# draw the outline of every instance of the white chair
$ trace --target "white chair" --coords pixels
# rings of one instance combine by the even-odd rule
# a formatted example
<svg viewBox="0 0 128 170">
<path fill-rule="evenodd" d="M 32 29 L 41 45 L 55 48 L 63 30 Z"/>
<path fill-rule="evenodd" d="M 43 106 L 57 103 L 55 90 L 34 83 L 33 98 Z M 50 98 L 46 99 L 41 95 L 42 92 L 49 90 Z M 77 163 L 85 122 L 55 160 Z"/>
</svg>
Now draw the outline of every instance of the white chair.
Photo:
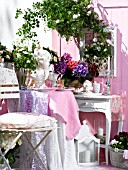
<svg viewBox="0 0 128 170">
<path fill-rule="evenodd" d="M 31 119 L 34 120 L 33 117 L 36 118 L 37 118 L 33 113 L 22 113 L 19 112 L 15 113 L 8 113 L 0 116 L 0 131 L 5 132 L 17 132 L 17 135 L 13 141 L 3 153 L 0 147 L 0 154 L 9 170 L 12 170 L 8 162 L 5 157 L 8 152 L 11 148 L 22 135 L 24 135 L 24 136 L 30 145 L 31 149 L 32 149 L 30 153 L 28 154 L 19 167 L 19 170 L 20 170 L 23 164 L 35 153 L 37 157 L 41 162 L 45 169 L 47 169 L 44 165 L 44 163 L 38 154 L 38 153 L 36 150 L 46 138 L 49 134 L 50 132 L 56 128 L 56 121 L 55 119 L 45 115 L 41 115 L 38 118 L 38 120 L 42 119 L 38 124 L 36 120 L 33 123 L 32 121 L 30 126 L 26 125 L 29 123 L 24 123 L 27 121 L 29 122 L 29 118 L 33 118 Z M 0 100 L 7 99 L 20 99 L 19 87 L 17 77 L 15 71 L 7 68 L 4 68 L 0 67 Z M 36 146 L 33 146 L 28 136 L 28 133 L 32 133 L 34 132 L 46 132 L 45 134 Z M 15 124 L 13 114 L 17 114 L 19 116 L 23 117 L 24 121 L 23 123 L 20 119 L 19 123 Z M 26 126 L 28 126 L 27 129 L 26 128 L 25 130 Z"/>
</svg>

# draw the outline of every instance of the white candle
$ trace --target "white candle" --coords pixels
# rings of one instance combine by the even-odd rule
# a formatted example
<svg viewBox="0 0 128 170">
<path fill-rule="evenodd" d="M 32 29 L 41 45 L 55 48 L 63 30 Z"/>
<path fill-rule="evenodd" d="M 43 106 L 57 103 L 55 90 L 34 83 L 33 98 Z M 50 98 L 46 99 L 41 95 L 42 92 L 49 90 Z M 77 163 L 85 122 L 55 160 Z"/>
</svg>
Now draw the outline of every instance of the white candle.
<svg viewBox="0 0 128 170">
<path fill-rule="evenodd" d="M 99 136 L 103 136 L 103 128 L 98 128 L 97 136 L 98 135 Z"/>
<path fill-rule="evenodd" d="M 90 150 L 86 150 L 85 153 L 85 163 L 89 163 L 91 160 L 91 154 Z"/>
</svg>

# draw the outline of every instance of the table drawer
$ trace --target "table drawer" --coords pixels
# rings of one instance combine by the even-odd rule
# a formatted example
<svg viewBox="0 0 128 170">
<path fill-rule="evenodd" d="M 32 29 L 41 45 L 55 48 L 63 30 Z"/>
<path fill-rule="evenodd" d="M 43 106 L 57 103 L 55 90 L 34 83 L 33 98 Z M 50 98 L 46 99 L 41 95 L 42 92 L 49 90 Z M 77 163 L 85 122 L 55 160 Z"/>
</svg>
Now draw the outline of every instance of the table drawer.
<svg viewBox="0 0 128 170">
<path fill-rule="evenodd" d="M 105 110 L 106 108 L 106 102 L 104 101 L 97 101 L 89 100 L 85 100 L 77 99 L 77 101 L 79 108 L 88 108 L 97 109 L 101 109 Z"/>
</svg>

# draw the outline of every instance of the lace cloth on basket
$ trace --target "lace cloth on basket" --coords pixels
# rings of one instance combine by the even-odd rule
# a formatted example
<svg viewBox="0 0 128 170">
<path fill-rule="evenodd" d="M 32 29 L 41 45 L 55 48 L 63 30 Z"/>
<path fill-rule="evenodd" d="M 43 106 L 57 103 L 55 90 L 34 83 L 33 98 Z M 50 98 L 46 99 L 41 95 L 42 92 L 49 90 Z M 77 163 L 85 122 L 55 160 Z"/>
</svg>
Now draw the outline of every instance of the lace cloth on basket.
<svg viewBox="0 0 128 170">
<path fill-rule="evenodd" d="M 22 90 L 21 92 L 20 103 L 20 111 L 23 112 L 32 112 L 38 114 L 43 114 L 47 115 L 48 111 L 48 93 L 46 92 L 40 95 L 40 93 L 32 91 L 26 91 L 25 94 Z M 40 161 L 36 156 L 34 153 L 25 163 L 20 170 L 45 170 L 45 169 Z M 28 144 L 28 143 L 24 137 L 22 137 L 22 144 L 20 150 L 19 159 L 18 157 L 13 167 L 18 167 L 21 162 L 26 158 L 26 154 L 30 154 L 29 153 L 31 150 L 30 144 Z M 34 132 L 36 133 L 31 133 L 30 136 L 33 146 L 34 145 L 38 142 L 40 141 L 45 132 Z M 8 110 L 9 112 L 13 112 L 18 110 L 18 100 L 16 99 L 9 99 L 8 104 Z M 41 159 L 43 159 L 43 160 L 45 167 L 47 167 L 46 154 L 45 156 L 44 146 L 45 140 L 39 147 L 37 150 L 38 153 Z"/>
</svg>

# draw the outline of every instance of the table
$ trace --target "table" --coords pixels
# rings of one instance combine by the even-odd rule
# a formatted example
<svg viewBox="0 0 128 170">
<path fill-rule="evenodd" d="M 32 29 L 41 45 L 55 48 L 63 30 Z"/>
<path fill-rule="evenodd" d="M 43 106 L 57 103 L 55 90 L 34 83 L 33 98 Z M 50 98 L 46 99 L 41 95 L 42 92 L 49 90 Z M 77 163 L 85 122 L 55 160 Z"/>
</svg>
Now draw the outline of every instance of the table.
<svg viewBox="0 0 128 170">
<path fill-rule="evenodd" d="M 115 114 L 119 116 L 113 116 L 114 120 L 116 120 L 121 121 L 120 126 L 119 132 L 120 131 L 122 130 L 122 121 L 124 118 L 124 97 L 126 96 L 112 95 L 106 95 L 108 96 L 102 95 L 75 95 L 75 97 L 79 106 L 80 110 L 80 111 L 85 112 L 103 112 L 105 114 L 106 120 L 106 140 L 105 145 L 101 144 L 101 147 L 105 148 L 105 153 L 106 163 L 108 166 L 108 146 L 110 141 L 111 123 L 112 119 L 112 115 L 114 115 Z"/>
<path fill-rule="evenodd" d="M 71 169 L 71 170 L 75 167 L 77 167 L 77 161 L 76 163 L 75 153 L 74 138 L 78 132 L 81 126 L 79 119 L 78 112 L 79 110 L 78 105 L 72 92 L 70 91 L 49 91 L 43 92 L 28 90 L 24 91 L 20 91 L 21 97 L 20 111 L 22 111 L 33 112 L 37 114 L 43 112 L 45 113 L 46 109 L 48 109 L 47 114 L 54 117 L 58 120 L 58 128 L 52 132 L 46 140 L 45 146 L 39 149 L 39 151 L 38 151 L 46 160 L 47 165 L 49 170 L 67 170 Z M 37 162 L 34 158 L 33 165 L 36 168 L 38 168 L 39 162 Z M 32 138 L 33 142 L 34 142 L 40 138 L 39 134 L 37 134 L 36 140 L 34 136 Z M 40 167 L 40 170 L 43 170 L 43 167 Z M 27 146 L 25 146 L 26 151 L 27 150 Z M 45 152 L 42 152 L 42 150 L 45 150 Z M 43 153 L 45 153 L 46 157 L 45 156 Z M 14 103 L 14 99 L 12 102 Z M 27 167 L 26 170 L 28 170 Z"/>
</svg>

